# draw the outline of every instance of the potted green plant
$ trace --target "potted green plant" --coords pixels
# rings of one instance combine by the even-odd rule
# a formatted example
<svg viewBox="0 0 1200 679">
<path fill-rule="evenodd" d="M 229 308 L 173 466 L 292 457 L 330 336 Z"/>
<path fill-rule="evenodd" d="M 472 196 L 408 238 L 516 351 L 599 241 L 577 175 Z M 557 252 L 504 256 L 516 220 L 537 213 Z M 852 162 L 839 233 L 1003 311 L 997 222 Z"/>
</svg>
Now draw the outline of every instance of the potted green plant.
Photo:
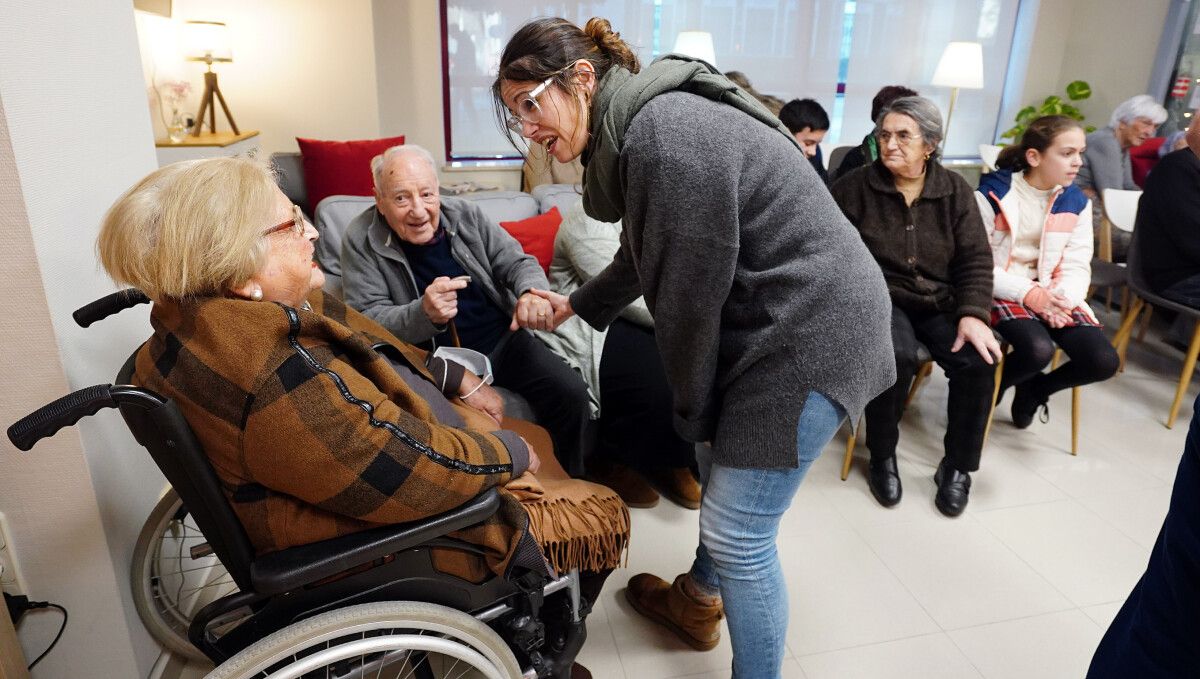
<svg viewBox="0 0 1200 679">
<path fill-rule="evenodd" d="M 1067 101 L 1057 95 L 1048 96 L 1039 106 L 1026 106 L 1018 112 L 1015 118 L 1015 125 L 1001 135 L 1001 139 L 1010 139 L 1015 141 L 1020 139 L 1029 123 L 1038 118 L 1049 115 L 1065 115 L 1081 122 L 1086 118 L 1075 105 L 1068 102 L 1075 102 L 1084 100 L 1090 97 L 1092 92 L 1090 85 L 1086 81 L 1076 80 L 1066 86 Z M 1095 126 L 1087 125 L 1084 130 L 1089 133 L 1095 130 Z"/>
</svg>

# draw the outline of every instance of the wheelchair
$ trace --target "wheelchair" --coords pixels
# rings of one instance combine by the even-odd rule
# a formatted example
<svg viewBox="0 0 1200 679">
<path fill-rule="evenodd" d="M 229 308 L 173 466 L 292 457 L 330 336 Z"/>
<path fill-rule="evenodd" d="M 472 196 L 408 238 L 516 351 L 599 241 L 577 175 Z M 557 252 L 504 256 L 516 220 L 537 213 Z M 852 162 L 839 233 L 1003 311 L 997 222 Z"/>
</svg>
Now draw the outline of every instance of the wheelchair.
<svg viewBox="0 0 1200 679">
<path fill-rule="evenodd" d="M 136 350 L 119 372 L 115 383 L 82 388 L 36 410 L 7 429 L 8 437 L 19 450 L 29 451 L 37 441 L 104 409 L 117 408 L 137 442 L 146 449 L 172 486 L 150 517 L 138 541 L 132 577 L 139 611 L 153 634 L 172 650 L 215 663 L 211 678 L 368 677 L 565 679 L 586 637 L 584 618 L 591 604 L 581 598 L 578 571 L 557 576 L 521 569 L 476 584 L 436 570 L 431 552 L 436 548 L 482 553 L 474 546 L 446 536 L 495 514 L 501 502 L 494 488 L 457 508 L 422 521 L 385 526 L 257 556 L 199 442 L 174 402 L 152 391 L 130 385 Z M 138 290 L 123 290 L 76 310 L 74 319 L 83 326 L 150 300 Z"/>
</svg>

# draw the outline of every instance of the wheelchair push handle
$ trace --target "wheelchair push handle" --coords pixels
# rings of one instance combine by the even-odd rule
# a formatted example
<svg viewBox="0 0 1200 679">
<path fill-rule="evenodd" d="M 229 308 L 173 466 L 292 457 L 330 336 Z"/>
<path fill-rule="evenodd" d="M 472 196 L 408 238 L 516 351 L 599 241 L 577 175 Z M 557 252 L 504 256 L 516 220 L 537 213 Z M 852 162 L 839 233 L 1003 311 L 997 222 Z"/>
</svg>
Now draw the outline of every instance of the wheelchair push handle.
<svg viewBox="0 0 1200 679">
<path fill-rule="evenodd" d="M 77 324 L 85 328 L 98 321 L 132 307 L 152 301 L 144 292 L 136 288 L 129 288 L 112 293 L 94 301 L 76 310 L 72 315 Z"/>
<path fill-rule="evenodd" d="M 28 451 L 40 440 L 54 435 L 61 429 L 75 424 L 84 417 L 92 415 L 105 408 L 114 407 L 118 404 L 113 397 L 113 386 L 108 384 L 100 384 L 85 388 L 71 393 L 43 406 L 10 426 L 7 431 L 7 436 L 14 446 L 23 451 Z"/>
</svg>

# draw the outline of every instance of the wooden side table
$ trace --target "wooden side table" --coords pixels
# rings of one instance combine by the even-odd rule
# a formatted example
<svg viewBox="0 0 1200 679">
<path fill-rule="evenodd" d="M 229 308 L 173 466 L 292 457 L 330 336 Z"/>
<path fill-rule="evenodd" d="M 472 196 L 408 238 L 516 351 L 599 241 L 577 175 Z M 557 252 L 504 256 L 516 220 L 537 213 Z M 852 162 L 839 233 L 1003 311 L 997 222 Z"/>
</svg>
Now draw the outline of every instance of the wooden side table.
<svg viewBox="0 0 1200 679">
<path fill-rule="evenodd" d="M 206 133 L 195 137 L 189 135 L 179 142 L 173 142 L 168 139 L 157 139 L 155 145 L 159 167 L 172 163 L 187 160 L 208 158 L 241 156 L 254 157 L 261 151 L 258 138 L 259 130 L 249 130 L 237 134 L 230 132 Z"/>
</svg>

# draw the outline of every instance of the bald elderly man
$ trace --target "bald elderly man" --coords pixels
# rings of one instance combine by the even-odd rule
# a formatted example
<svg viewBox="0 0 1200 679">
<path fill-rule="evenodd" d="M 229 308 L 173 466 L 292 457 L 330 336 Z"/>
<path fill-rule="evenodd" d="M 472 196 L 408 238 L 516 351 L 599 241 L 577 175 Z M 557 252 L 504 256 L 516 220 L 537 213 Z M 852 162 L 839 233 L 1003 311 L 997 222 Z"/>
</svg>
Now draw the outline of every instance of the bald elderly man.
<svg viewBox="0 0 1200 679">
<path fill-rule="evenodd" d="M 552 312 L 548 302 L 529 290 L 549 290 L 547 278 L 534 257 L 524 253 L 519 243 L 470 201 L 442 196 L 432 155 L 417 145 L 394 146 L 372 160 L 376 203 L 351 221 L 344 236 L 341 257 L 345 301 L 407 342 L 434 346 L 461 346 L 487 355 L 492 363 L 495 385 L 522 395 L 533 409 L 537 419 L 551 434 L 559 461 L 570 475 L 582 476 L 587 424 L 590 416 L 589 396 L 582 377 L 523 326 L 549 331 Z"/>
</svg>

